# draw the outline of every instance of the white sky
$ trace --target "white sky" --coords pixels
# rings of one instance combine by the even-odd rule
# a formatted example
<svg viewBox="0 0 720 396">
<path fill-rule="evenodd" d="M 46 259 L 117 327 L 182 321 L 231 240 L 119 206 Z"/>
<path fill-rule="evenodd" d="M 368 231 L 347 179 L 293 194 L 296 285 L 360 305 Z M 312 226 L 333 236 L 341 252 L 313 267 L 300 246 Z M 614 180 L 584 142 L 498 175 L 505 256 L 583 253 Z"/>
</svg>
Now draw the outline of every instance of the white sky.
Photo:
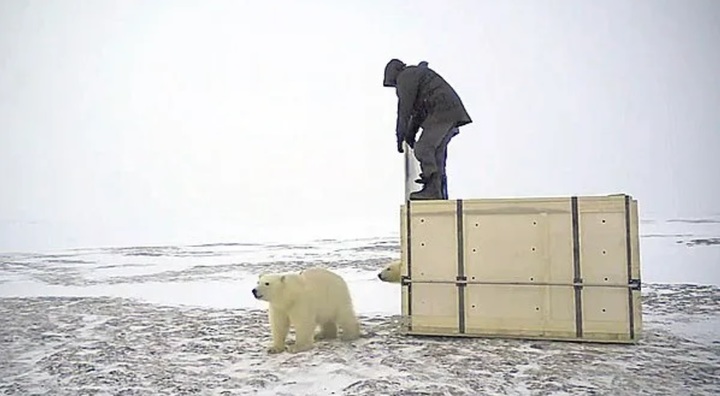
<svg viewBox="0 0 720 396">
<path fill-rule="evenodd" d="M 698 215 L 720 213 L 720 3 L 714 0 L 512 1 L 410 1 L 79 1 L 0 1 L 0 251 L 96 245 L 236 241 L 277 233 L 301 233 L 301 227 L 331 227 L 371 233 L 397 229 L 403 193 L 402 155 L 395 151 L 396 96 L 392 89 L 381 87 L 384 65 L 395 56 L 412 65 L 424 59 L 456 88 L 474 121 L 450 143 L 448 165 L 450 198 L 629 193 L 639 199 L 642 215 Z"/>
</svg>

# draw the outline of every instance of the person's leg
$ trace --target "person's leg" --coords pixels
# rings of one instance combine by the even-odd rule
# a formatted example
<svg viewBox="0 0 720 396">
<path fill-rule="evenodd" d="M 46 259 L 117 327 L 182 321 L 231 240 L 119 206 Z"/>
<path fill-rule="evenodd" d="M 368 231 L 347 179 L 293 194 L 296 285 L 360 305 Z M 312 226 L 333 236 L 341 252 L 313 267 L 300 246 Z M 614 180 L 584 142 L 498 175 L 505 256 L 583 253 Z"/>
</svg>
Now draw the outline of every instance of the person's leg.
<svg viewBox="0 0 720 396">
<path fill-rule="evenodd" d="M 452 138 L 458 134 L 459 132 L 458 128 L 454 127 L 450 129 L 441 142 L 440 146 L 436 149 L 436 163 L 438 168 L 438 172 L 441 178 L 441 185 L 442 199 L 448 200 L 449 196 L 448 197 L 447 179 L 446 167 L 447 157 L 447 151 L 448 145 Z"/>
<path fill-rule="evenodd" d="M 423 129 L 421 136 L 415 144 L 414 153 L 420 164 L 422 177 L 424 181 L 424 186 L 422 190 L 414 192 L 410 195 L 410 199 L 442 199 L 442 174 L 440 173 L 444 168 L 439 168 L 438 163 L 437 152 L 447 137 L 452 134 L 452 124 L 439 124 Z"/>
</svg>

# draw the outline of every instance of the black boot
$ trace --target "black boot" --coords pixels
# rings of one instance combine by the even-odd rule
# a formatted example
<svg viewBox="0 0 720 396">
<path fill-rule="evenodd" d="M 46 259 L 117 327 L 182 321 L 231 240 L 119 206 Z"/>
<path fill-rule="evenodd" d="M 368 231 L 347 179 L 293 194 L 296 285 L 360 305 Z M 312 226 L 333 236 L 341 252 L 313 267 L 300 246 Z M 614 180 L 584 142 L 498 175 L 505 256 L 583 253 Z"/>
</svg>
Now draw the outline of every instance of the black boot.
<svg viewBox="0 0 720 396">
<path fill-rule="evenodd" d="M 410 200 L 439 200 L 443 199 L 441 181 L 439 176 L 436 172 L 429 180 L 426 178 L 423 179 L 425 182 L 423 187 L 420 191 L 412 192 L 409 197 Z"/>
<path fill-rule="evenodd" d="M 441 198 L 438 199 L 442 199 L 446 200 L 449 199 L 447 191 L 447 179 L 446 175 L 443 175 L 441 181 Z M 415 180 L 415 183 L 420 184 L 425 184 L 429 182 L 429 180 L 425 178 L 423 174 L 420 174 L 418 179 Z"/>
<path fill-rule="evenodd" d="M 419 176 L 419 178 L 414 180 L 415 183 L 420 184 L 426 184 L 428 181 L 422 173 L 420 173 Z"/>
</svg>

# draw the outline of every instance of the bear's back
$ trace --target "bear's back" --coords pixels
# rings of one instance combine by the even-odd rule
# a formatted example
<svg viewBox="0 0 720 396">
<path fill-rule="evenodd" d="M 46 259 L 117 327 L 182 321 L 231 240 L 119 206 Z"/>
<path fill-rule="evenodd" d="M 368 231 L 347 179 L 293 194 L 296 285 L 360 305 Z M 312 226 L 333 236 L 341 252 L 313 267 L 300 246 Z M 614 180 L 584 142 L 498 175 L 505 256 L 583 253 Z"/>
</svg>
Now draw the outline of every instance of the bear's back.
<svg viewBox="0 0 720 396">
<path fill-rule="evenodd" d="M 345 281 L 340 275 L 326 269 L 314 267 L 302 271 L 300 275 L 303 279 L 308 292 L 311 296 L 319 316 L 331 316 L 336 315 L 338 309 L 342 310 L 352 306 L 349 290 Z"/>
</svg>

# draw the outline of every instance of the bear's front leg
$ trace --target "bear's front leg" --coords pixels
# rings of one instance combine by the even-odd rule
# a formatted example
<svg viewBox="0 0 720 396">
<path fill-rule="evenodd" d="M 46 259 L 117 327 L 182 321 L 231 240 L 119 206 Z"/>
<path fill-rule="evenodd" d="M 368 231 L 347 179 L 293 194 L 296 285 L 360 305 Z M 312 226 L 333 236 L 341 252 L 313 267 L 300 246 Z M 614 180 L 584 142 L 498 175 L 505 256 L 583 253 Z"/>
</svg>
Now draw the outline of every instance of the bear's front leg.
<svg viewBox="0 0 720 396">
<path fill-rule="evenodd" d="M 288 347 L 288 352 L 295 353 L 309 350 L 313 347 L 314 339 L 314 333 L 316 326 L 313 316 L 301 311 L 302 312 L 297 312 L 297 311 L 290 314 L 290 320 L 295 330 L 296 340 L 294 345 Z"/>
<path fill-rule="evenodd" d="M 279 312 L 271 307 L 269 310 L 269 320 L 271 327 L 272 339 L 272 343 L 268 350 L 269 353 L 279 353 L 285 351 L 285 341 L 289 330 L 290 322 L 289 317 L 283 312 Z"/>
</svg>

